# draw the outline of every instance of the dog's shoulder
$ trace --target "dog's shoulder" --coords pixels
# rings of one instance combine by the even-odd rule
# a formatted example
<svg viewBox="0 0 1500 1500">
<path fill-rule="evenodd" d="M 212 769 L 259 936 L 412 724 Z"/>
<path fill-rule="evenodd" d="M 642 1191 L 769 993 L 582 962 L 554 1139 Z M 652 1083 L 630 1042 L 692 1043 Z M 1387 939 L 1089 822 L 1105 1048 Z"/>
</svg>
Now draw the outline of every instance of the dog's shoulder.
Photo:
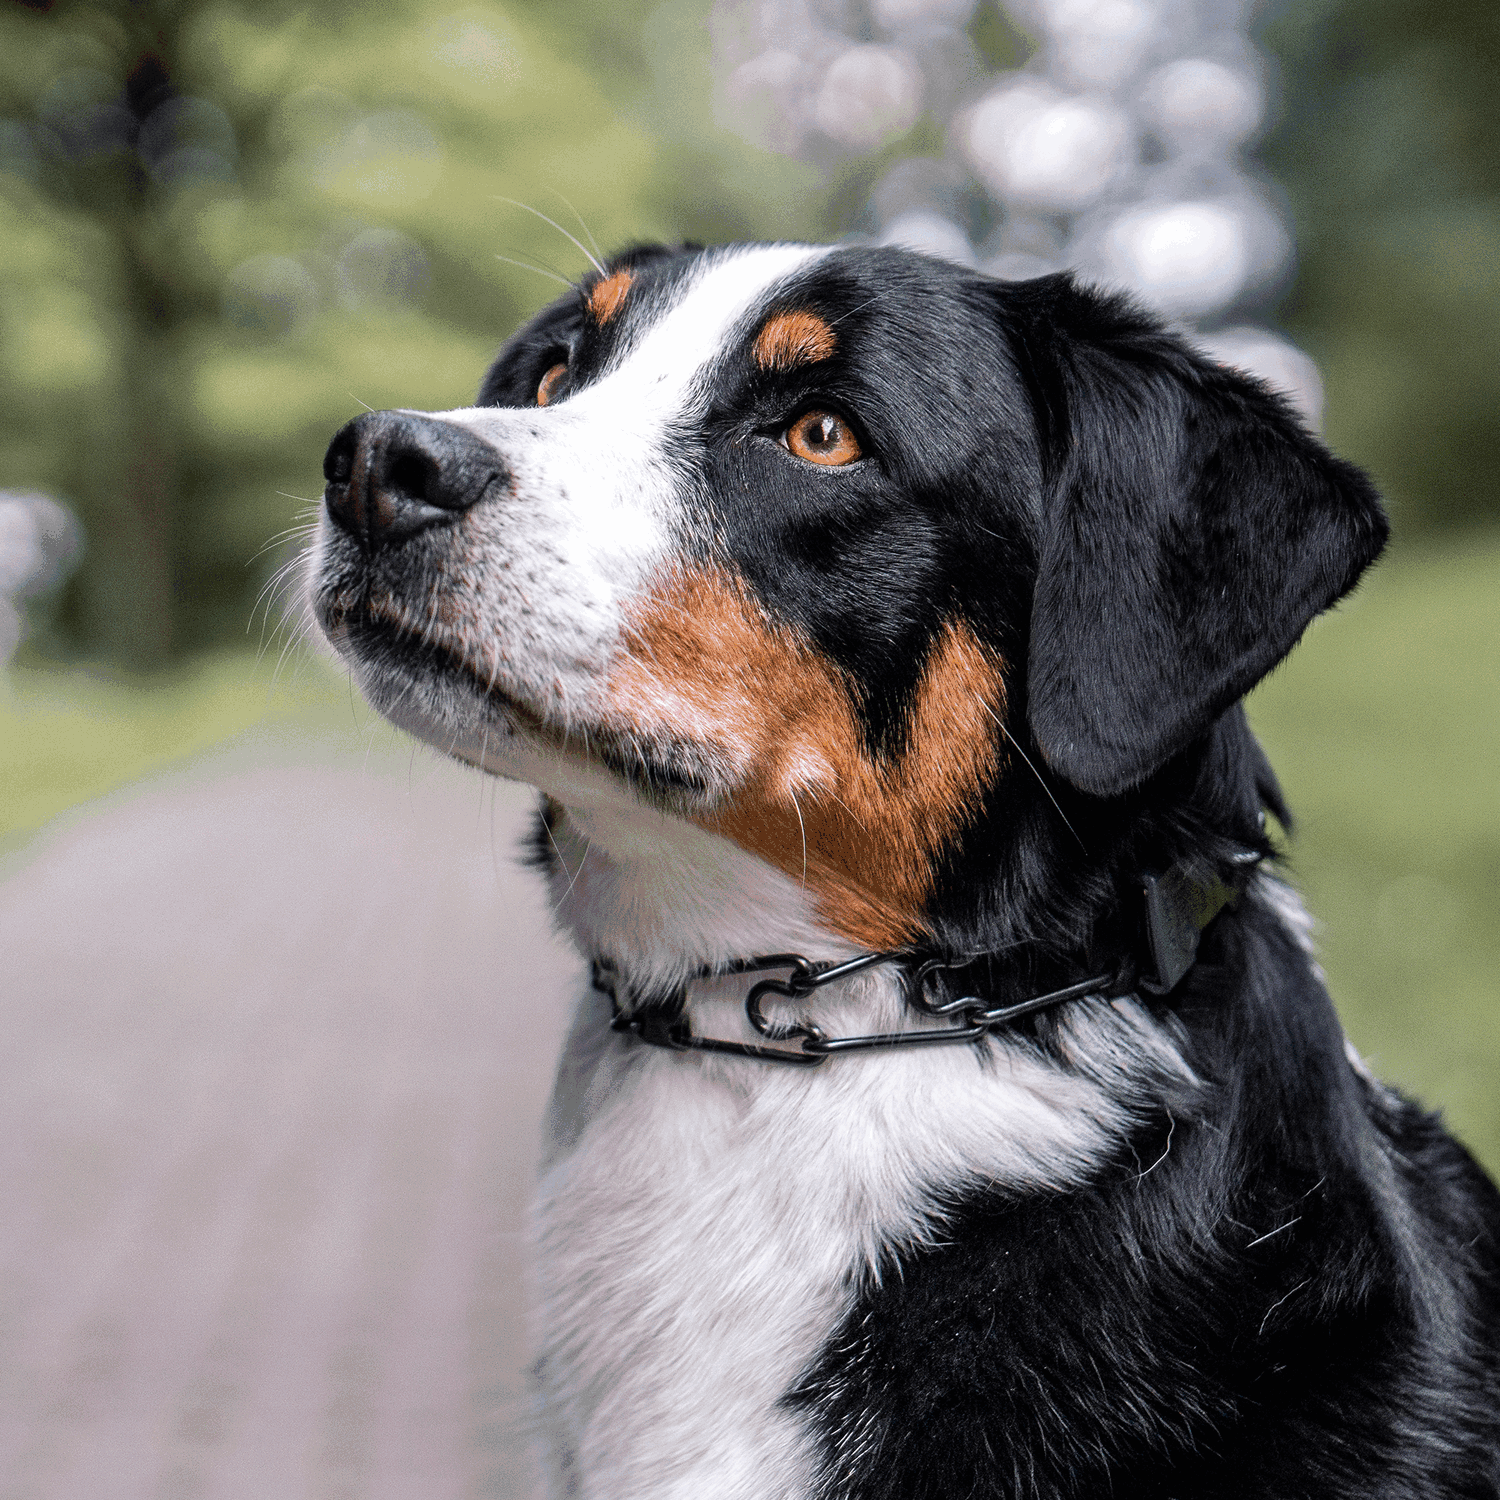
<svg viewBox="0 0 1500 1500">
<path fill-rule="evenodd" d="M 822 1494 L 847 1500 L 990 1491 L 1001 1442 L 1021 1493 L 1084 1498 L 1127 1476 L 1130 1496 L 1316 1494 L 1321 1497 L 1493 1495 L 1500 1480 L 1500 1194 L 1439 1121 L 1317 1041 L 1338 1022 L 1283 892 L 1262 891 L 1220 929 L 1178 1010 L 1190 1034 L 1183 1049 L 1206 1083 L 1178 1110 L 1148 1118 L 1083 1188 L 1061 1195 L 980 1194 L 966 1199 L 939 1242 L 896 1256 L 890 1273 L 866 1284 L 793 1398 L 824 1435 Z M 1291 1088 L 1301 1097 L 1273 1101 L 1266 1092 Z M 1224 994 L 1224 983 L 1259 993 Z"/>
</svg>

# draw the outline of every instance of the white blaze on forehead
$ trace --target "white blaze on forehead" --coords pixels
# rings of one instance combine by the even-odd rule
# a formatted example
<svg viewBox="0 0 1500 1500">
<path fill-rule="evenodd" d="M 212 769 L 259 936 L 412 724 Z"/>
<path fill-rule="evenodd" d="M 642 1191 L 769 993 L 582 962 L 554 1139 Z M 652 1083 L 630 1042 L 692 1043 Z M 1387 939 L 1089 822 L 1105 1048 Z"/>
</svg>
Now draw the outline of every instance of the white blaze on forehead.
<svg viewBox="0 0 1500 1500">
<path fill-rule="evenodd" d="M 686 456 L 673 444 L 676 431 L 707 393 L 706 373 L 723 354 L 738 326 L 789 277 L 828 254 L 832 247 L 773 245 L 708 254 L 682 281 L 677 297 L 631 338 L 624 351 L 600 379 L 545 408 L 472 408 L 439 414 L 489 440 L 502 452 L 514 477 L 513 519 L 520 522 L 529 514 L 548 535 L 544 546 L 568 569 L 577 566 L 575 599 L 585 610 L 608 601 L 615 604 L 661 564 L 692 519 L 683 513 L 680 479 Z"/>
<path fill-rule="evenodd" d="M 707 255 L 682 283 L 676 300 L 665 306 L 644 330 L 637 332 L 601 379 L 545 409 L 524 408 L 524 426 L 543 433 L 600 422 L 602 431 L 616 432 L 628 427 L 636 443 L 662 437 L 664 427 L 692 411 L 694 395 L 704 389 L 703 373 L 725 352 L 728 339 L 749 313 L 793 274 L 831 253 L 832 247 L 774 244 Z M 438 415 L 496 439 L 516 425 L 517 409 L 470 408 Z"/>
<path fill-rule="evenodd" d="M 694 271 L 677 300 L 632 341 L 626 352 L 605 377 L 573 399 L 580 404 L 617 399 L 625 386 L 665 413 L 675 415 L 688 408 L 700 374 L 724 352 L 730 335 L 750 311 L 790 276 L 830 254 L 833 246 L 772 245 L 738 249 L 711 255 Z"/>
</svg>

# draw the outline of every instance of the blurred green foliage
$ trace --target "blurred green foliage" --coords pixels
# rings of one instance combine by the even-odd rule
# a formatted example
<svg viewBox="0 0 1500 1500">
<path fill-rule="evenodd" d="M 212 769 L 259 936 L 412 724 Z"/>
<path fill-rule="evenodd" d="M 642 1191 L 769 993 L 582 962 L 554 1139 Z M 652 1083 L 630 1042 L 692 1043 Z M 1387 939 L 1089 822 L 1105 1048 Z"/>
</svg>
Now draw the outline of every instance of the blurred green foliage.
<svg viewBox="0 0 1500 1500">
<path fill-rule="evenodd" d="M 0 487 L 50 491 L 80 511 L 91 547 L 42 651 L 148 666 L 243 632 L 262 584 L 298 541 L 287 529 L 314 507 L 327 437 L 362 406 L 462 404 L 501 338 L 587 264 L 568 236 L 614 248 L 635 240 L 831 235 L 850 224 L 891 153 L 938 149 L 921 131 L 834 180 L 752 149 L 712 124 L 707 0 L 625 0 L 604 9 L 569 0 L 466 4 L 463 0 L 372 0 L 307 7 L 278 0 L 0 0 L 0 404 Z M 1262 38 L 1279 59 L 1283 117 L 1265 152 L 1294 206 L 1303 272 L 1284 305 L 1292 330 L 1323 363 L 1333 443 L 1377 474 L 1405 531 L 1500 520 L 1500 485 L 1491 456 L 1500 440 L 1500 92 L 1500 13 L 1486 0 L 1298 0 L 1271 13 Z M 1025 43 L 988 0 L 970 30 L 993 66 L 1015 65 Z M 505 199 L 520 200 L 559 222 L 559 230 Z"/>
<path fill-rule="evenodd" d="M 347 736 L 353 695 L 345 680 L 319 660 L 293 673 L 279 673 L 271 686 L 273 657 L 260 661 L 241 648 L 197 656 L 147 678 L 104 676 L 86 669 L 22 668 L 13 671 L 0 705 L 0 855 L 23 845 L 44 824 L 66 810 L 192 758 L 255 727 L 273 732 L 291 720 L 341 711 L 341 721 L 329 731 Z"/>
<path fill-rule="evenodd" d="M 1492 536 L 1406 550 L 1381 563 L 1350 601 L 1315 624 L 1301 646 L 1247 701 L 1252 722 L 1270 754 L 1296 817 L 1295 836 L 1287 842 L 1290 867 L 1318 923 L 1317 941 L 1348 1033 L 1379 1073 L 1447 1111 L 1451 1124 L 1494 1171 L 1500 1171 L 1500 748 L 1500 651 L 1496 650 L 1496 579 L 1500 577 L 1500 541 Z"/>
<path fill-rule="evenodd" d="M 1280 0 L 1261 36 L 1280 64 L 1281 118 L 1262 155 L 1290 196 L 1299 256 L 1299 276 L 1282 309 L 1286 323 L 1321 364 L 1328 392 L 1327 433 L 1335 447 L 1372 471 L 1392 505 L 1399 532 L 1465 527 L 1500 521 L 1500 149 L 1500 9 L 1492 0 Z"/>
<path fill-rule="evenodd" d="M 604 14 L 572 2 L 508 7 L 396 0 L 312 8 L 225 0 L 74 0 L 39 9 L 4 0 L 0 12 L 0 293 L 1 487 L 47 489 L 79 509 L 92 545 L 59 624 L 84 652 L 139 666 L 244 630 L 265 572 L 246 565 L 321 489 L 320 456 L 333 430 L 365 405 L 440 408 L 465 404 L 502 337 L 587 264 L 568 236 L 505 199 L 529 203 L 580 240 L 614 246 L 646 238 L 739 238 L 769 229 L 768 204 L 808 203 L 807 214 L 779 214 L 790 232 L 814 230 L 808 174 L 708 130 L 709 39 L 701 6 L 617 4 Z"/>
</svg>

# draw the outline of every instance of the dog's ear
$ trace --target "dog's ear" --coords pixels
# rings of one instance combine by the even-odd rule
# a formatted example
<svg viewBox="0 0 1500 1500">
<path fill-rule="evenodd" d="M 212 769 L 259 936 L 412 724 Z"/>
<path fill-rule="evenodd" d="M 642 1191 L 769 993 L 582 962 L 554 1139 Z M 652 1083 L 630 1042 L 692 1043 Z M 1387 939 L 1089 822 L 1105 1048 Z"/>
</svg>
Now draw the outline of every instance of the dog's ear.
<svg viewBox="0 0 1500 1500">
<path fill-rule="evenodd" d="M 1291 650 L 1313 617 L 1349 591 L 1383 547 L 1389 529 L 1377 495 L 1361 471 L 1333 457 L 1278 398 L 1261 385 L 1208 362 L 1124 300 L 1080 289 L 1065 275 L 1006 288 L 1003 305 L 1041 431 L 1045 480 L 1028 667 L 1028 709 L 1032 733 L 1048 764 L 1063 778 L 1093 795 L 1115 795 L 1137 784 L 1198 736 Z"/>
</svg>

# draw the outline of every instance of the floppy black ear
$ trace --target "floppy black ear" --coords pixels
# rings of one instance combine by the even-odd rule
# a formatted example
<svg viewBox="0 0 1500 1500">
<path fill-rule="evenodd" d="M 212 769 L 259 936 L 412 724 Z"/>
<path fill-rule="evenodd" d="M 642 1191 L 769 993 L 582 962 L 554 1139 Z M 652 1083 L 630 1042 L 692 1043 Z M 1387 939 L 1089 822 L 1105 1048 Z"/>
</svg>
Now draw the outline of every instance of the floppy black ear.
<svg viewBox="0 0 1500 1500">
<path fill-rule="evenodd" d="M 1029 721 L 1039 748 L 1055 772 L 1088 793 L 1112 796 L 1138 783 L 1203 732 L 1291 649 L 1313 617 L 1349 591 L 1386 542 L 1388 526 L 1377 495 L 1362 472 L 1332 456 L 1275 394 L 1200 357 L 1125 300 L 1079 289 L 1064 275 L 1009 288 L 1007 311 L 1019 333 L 1018 357 L 1036 409 L 1047 467 L 1028 668 Z"/>
</svg>

